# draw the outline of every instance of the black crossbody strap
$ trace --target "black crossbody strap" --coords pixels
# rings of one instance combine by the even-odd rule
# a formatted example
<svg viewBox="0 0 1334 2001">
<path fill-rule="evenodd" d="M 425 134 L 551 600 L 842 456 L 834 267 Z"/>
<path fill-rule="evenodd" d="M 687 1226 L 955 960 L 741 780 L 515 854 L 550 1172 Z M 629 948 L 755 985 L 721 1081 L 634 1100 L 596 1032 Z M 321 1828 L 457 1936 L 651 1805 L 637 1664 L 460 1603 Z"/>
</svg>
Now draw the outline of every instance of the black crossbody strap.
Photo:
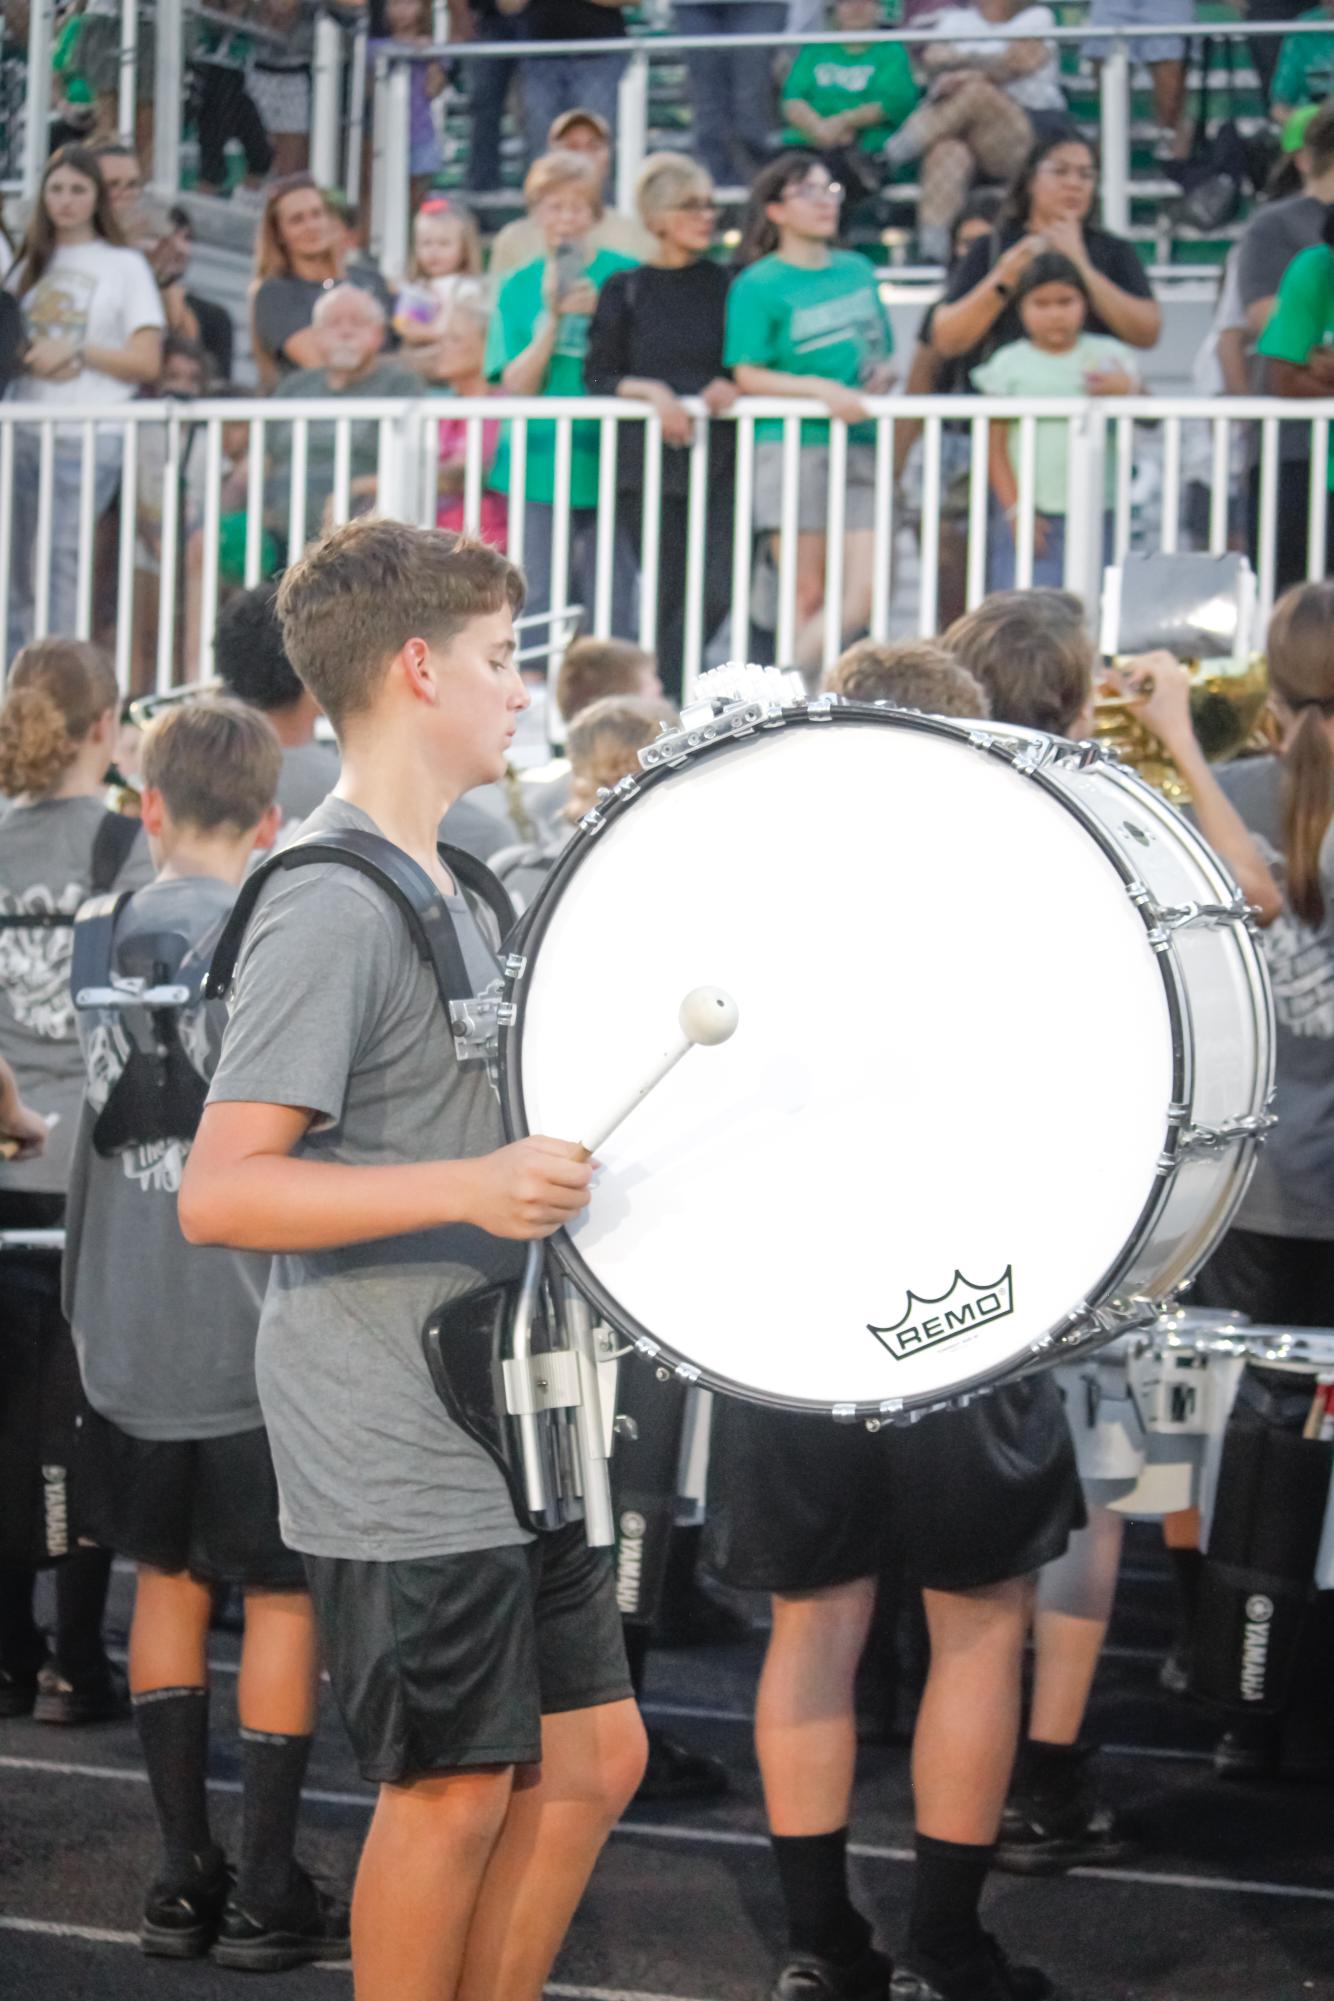
<svg viewBox="0 0 1334 2001">
<path fill-rule="evenodd" d="M 327 863 L 349 867 L 377 882 L 401 910 L 422 961 L 431 966 L 448 1020 L 452 1001 L 471 998 L 474 990 L 448 905 L 424 870 L 398 847 L 380 835 L 355 828 L 300 836 L 255 870 L 243 886 L 215 950 L 205 993 L 211 1000 L 229 993 L 245 931 L 264 883 L 274 872 Z M 450 867 L 455 851 L 441 849 Z"/>
<path fill-rule="evenodd" d="M 77 1003 L 77 995 L 85 989 L 111 986 L 115 930 L 121 911 L 133 892 L 125 891 L 114 894 L 106 894 L 90 900 L 82 906 L 73 922 L 73 950 L 70 973 L 70 990 Z"/>
<path fill-rule="evenodd" d="M 440 858 L 464 893 L 482 902 L 491 913 L 496 922 L 501 942 L 507 939 L 517 923 L 517 914 L 505 887 L 487 865 L 467 851 L 442 841 L 437 845 Z"/>
</svg>

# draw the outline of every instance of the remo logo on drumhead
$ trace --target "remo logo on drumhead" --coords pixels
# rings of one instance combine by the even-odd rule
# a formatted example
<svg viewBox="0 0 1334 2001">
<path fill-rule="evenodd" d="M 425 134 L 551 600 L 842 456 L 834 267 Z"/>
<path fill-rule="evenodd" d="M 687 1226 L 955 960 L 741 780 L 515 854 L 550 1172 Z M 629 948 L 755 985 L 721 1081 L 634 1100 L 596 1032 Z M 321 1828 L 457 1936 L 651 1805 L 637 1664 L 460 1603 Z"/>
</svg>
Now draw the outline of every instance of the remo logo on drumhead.
<svg viewBox="0 0 1334 2001">
<path fill-rule="evenodd" d="M 880 1326 L 868 1323 L 868 1330 L 898 1362 L 929 1347 L 969 1334 L 988 1323 L 1007 1317 L 1014 1312 L 1013 1269 L 1008 1266 L 1000 1278 L 987 1287 L 973 1284 L 956 1268 L 952 1285 L 940 1296 L 924 1296 L 910 1290 L 904 1314 L 892 1324 Z"/>
</svg>

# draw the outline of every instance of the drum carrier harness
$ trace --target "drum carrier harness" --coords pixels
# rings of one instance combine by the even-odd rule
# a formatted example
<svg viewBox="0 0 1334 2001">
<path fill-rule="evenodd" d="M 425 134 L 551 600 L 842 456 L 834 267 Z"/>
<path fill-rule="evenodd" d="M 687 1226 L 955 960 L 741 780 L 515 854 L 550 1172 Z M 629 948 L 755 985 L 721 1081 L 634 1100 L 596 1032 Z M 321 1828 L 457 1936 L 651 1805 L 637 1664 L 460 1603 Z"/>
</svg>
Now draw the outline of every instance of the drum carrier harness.
<svg viewBox="0 0 1334 2001">
<path fill-rule="evenodd" d="M 423 1353 L 436 1391 L 452 1420 L 486 1452 L 503 1476 L 520 1525 L 533 1530 L 557 1528 L 582 1512 L 567 1502 L 543 1514 L 531 1507 L 524 1477 L 525 1453 L 534 1450 L 564 1462 L 567 1426 L 537 1425 L 538 1413 L 558 1414 L 579 1402 L 579 1378 L 574 1354 L 556 1345 L 557 1310 L 553 1277 L 543 1260 L 535 1299 L 518 1280 L 485 1287 L 452 1301 L 432 1316 L 422 1332 Z M 426 871 L 387 838 L 358 828 L 300 835 L 248 875 L 213 952 L 203 996 L 215 1000 L 229 994 L 244 935 L 262 889 L 273 874 L 308 866 L 333 864 L 351 868 L 377 884 L 400 910 L 421 962 L 431 968 L 460 1062 L 483 1059 L 491 1066 L 502 1016 L 501 980 L 477 996 L 448 904 Z M 484 864 L 463 850 L 439 842 L 437 853 L 471 907 L 484 907 L 498 928 L 502 955 L 516 931 L 516 914 L 502 885 Z M 522 1317 L 529 1360 L 508 1354 L 518 1319 Z M 567 1496 L 580 1491 L 567 1465 L 561 1487 Z M 529 1372 L 540 1363 L 541 1376 L 535 1387 Z"/>
</svg>

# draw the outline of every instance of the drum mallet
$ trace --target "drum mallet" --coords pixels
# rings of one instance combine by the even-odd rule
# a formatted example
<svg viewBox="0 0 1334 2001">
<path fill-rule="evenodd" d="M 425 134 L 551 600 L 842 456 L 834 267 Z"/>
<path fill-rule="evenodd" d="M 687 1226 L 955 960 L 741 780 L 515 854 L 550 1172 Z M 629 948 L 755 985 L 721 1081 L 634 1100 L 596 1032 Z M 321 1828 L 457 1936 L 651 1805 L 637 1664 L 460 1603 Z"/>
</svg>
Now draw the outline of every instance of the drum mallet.
<svg viewBox="0 0 1334 2001">
<path fill-rule="evenodd" d="M 586 1539 L 592 1547 L 606 1547 L 615 1543 L 615 1524 L 608 1467 L 609 1449 L 603 1425 L 599 1375 L 600 1359 L 596 1344 L 592 1311 L 574 1286 L 566 1284 L 565 1321 L 570 1344 L 576 1356 L 580 1382 L 580 1400 L 573 1412 L 582 1473 Z M 693 1046 L 715 1046 L 731 1038 L 740 1018 L 735 1000 L 719 987 L 698 987 L 685 996 L 678 1011 L 679 1037 L 660 1058 L 640 1085 L 598 1129 L 596 1138 L 583 1144 L 586 1157 L 591 1157 Z"/>
</svg>

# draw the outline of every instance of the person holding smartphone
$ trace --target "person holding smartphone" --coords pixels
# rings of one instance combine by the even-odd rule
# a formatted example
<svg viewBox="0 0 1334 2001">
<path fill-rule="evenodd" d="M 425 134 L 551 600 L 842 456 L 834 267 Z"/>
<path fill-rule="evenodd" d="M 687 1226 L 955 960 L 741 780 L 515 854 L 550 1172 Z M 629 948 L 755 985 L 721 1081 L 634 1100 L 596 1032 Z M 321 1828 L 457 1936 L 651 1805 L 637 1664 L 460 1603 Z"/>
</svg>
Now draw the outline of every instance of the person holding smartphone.
<svg viewBox="0 0 1334 2001">
<path fill-rule="evenodd" d="M 601 211 L 601 192 L 596 170 L 580 155 L 557 151 L 543 156 L 529 171 L 524 190 L 529 213 L 542 233 L 544 254 L 511 274 L 500 289 L 488 339 L 485 373 L 513 396 L 576 396 L 584 394 L 584 361 L 599 287 L 612 273 L 632 268 L 634 261 L 608 249 L 590 253 L 587 239 Z M 524 488 L 510 499 L 511 525 L 518 506 L 524 507 L 523 563 L 529 612 L 545 612 L 552 603 L 552 553 L 556 508 L 556 423 L 534 422 L 528 425 Z M 592 607 L 595 578 L 595 529 L 599 471 L 599 426 L 591 420 L 573 423 L 568 494 L 570 559 L 564 601 Z M 628 636 L 632 589 L 627 565 L 618 565 L 613 582 L 612 626 L 617 635 Z M 511 494 L 510 427 L 506 424 L 487 484 L 493 491 Z"/>
</svg>

